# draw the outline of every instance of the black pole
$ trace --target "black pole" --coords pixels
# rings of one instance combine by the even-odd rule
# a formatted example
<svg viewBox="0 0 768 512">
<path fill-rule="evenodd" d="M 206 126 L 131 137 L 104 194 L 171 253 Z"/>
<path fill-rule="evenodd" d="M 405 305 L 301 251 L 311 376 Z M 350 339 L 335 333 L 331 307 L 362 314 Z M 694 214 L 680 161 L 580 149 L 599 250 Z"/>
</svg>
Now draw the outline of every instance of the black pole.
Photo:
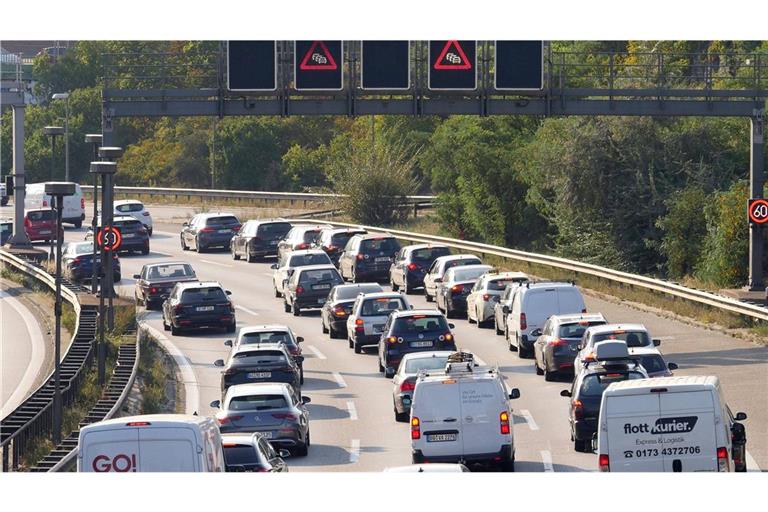
<svg viewBox="0 0 768 512">
<path fill-rule="evenodd" d="M 107 283 L 105 279 L 105 271 L 107 264 L 107 257 L 111 258 L 110 252 L 105 250 L 103 244 L 100 252 L 101 260 L 101 264 L 99 268 L 100 281 L 99 306 L 98 314 L 99 324 L 98 365 L 98 382 L 101 387 L 105 384 L 105 366 L 106 362 L 105 339 L 105 295 L 108 291 Z M 106 185 L 107 175 L 102 173 L 102 210 L 106 200 L 107 189 Z M 105 215 L 102 215 L 100 228 L 104 230 L 104 225 Z M 97 232 L 94 232 L 94 243 L 96 243 Z"/>
<path fill-rule="evenodd" d="M 764 110 L 756 110 L 750 121 L 750 198 L 764 198 L 765 174 L 764 147 Z M 764 241 L 763 225 L 750 224 L 749 243 L 749 272 L 747 289 L 751 291 L 764 291 L 763 247 Z"/>
<path fill-rule="evenodd" d="M 114 313 L 113 300 L 115 293 L 113 283 L 114 274 L 113 273 L 113 262 L 112 251 L 110 251 L 106 260 L 105 280 L 108 300 L 107 317 L 108 328 L 111 332 L 114 328 Z M 104 187 L 107 193 L 105 196 L 106 200 L 102 204 L 102 221 L 108 232 L 112 230 L 113 216 L 113 174 L 105 174 L 106 181 Z"/>
<path fill-rule="evenodd" d="M 50 180 L 53 181 L 54 179 L 55 157 L 55 141 L 56 135 L 51 135 L 51 173 Z M 54 240 L 52 235 L 50 241 L 50 245 L 49 260 L 53 260 L 54 256 Z M 54 212 L 54 198 L 55 197 L 51 196 L 51 209 L 52 215 Z M 58 236 L 58 230 L 56 234 Z"/>
<path fill-rule="evenodd" d="M 58 236 L 60 232 L 62 224 L 63 196 L 60 195 L 56 197 L 56 228 L 57 232 L 56 249 L 56 276 L 55 313 L 55 384 L 53 406 L 53 442 L 54 446 L 58 446 L 61 441 L 62 415 L 62 401 L 60 385 L 60 358 L 61 324 L 62 307 L 61 298 L 61 263 L 62 237 Z"/>
<path fill-rule="evenodd" d="M 93 190 L 93 208 L 92 229 L 93 241 L 92 264 L 92 276 L 91 291 L 93 294 L 97 294 L 98 288 L 99 274 L 96 263 L 97 259 L 97 246 L 96 239 L 97 233 L 98 195 L 98 175 L 94 173 Z M 94 161 L 98 161 L 98 143 L 93 143 Z M 103 259 L 102 262 L 99 266 L 103 266 Z"/>
</svg>

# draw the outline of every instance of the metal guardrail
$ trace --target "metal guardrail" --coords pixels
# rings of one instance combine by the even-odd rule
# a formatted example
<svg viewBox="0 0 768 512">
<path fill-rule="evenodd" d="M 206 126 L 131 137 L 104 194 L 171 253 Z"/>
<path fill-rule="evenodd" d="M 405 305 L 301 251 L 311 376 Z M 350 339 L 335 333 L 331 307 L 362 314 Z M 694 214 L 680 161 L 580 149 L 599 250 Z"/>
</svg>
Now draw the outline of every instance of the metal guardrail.
<svg viewBox="0 0 768 512">
<path fill-rule="evenodd" d="M 713 307 L 757 320 L 768 321 L 768 308 L 705 291 L 692 289 L 681 285 L 661 280 L 558 257 L 522 251 L 468 241 L 396 230 L 383 229 L 379 227 L 337 222 L 333 221 L 330 223 L 343 227 L 361 227 L 372 232 L 388 233 L 406 241 L 424 243 L 439 243 L 457 249 L 469 251 L 483 255 L 491 255 L 507 259 L 542 265 L 557 268 L 663 293 L 682 299 Z"/>
</svg>

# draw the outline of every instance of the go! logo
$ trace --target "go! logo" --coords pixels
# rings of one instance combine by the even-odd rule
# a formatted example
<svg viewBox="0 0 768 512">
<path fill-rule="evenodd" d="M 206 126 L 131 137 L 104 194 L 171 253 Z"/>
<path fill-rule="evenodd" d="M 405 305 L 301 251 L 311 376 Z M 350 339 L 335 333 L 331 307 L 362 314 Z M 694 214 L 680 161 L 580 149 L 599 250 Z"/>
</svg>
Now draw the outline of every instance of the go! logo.
<svg viewBox="0 0 768 512">
<path fill-rule="evenodd" d="M 106 455 L 97 455 L 93 460 L 92 467 L 95 472 L 136 472 L 137 470 L 136 454 L 118 454 L 111 458 Z"/>
</svg>

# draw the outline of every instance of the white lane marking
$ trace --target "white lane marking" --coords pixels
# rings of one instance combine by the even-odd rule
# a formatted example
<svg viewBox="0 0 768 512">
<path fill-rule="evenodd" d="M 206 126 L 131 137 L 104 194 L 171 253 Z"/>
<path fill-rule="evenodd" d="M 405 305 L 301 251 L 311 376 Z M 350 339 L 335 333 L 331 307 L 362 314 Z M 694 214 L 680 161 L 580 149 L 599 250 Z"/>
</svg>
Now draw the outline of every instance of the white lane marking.
<svg viewBox="0 0 768 512">
<path fill-rule="evenodd" d="M 671 336 L 657 336 L 654 338 L 662 341 L 667 340 L 674 340 L 675 338 L 675 336 Z"/>
<path fill-rule="evenodd" d="M 353 439 L 351 442 L 349 457 L 350 463 L 355 463 L 359 460 L 360 446 L 360 439 Z"/>
<path fill-rule="evenodd" d="M 528 410 L 520 410 L 521 415 L 522 415 L 527 423 L 531 430 L 535 431 L 540 429 L 534 420 L 532 415 L 531 414 Z"/>
<path fill-rule="evenodd" d="M 761 470 L 759 466 L 751 455 L 747 450 L 746 453 L 746 459 L 747 471 L 750 472 L 760 472 Z"/>
<path fill-rule="evenodd" d="M 327 359 L 325 355 L 320 352 L 317 348 L 311 345 L 307 345 L 306 348 L 312 352 L 317 358 L 323 360 Z"/>
<path fill-rule="evenodd" d="M 0 290 L 0 298 L 6 304 L 10 305 L 22 318 L 29 335 L 31 347 L 29 363 L 22 377 L 11 395 L 0 408 L 0 418 L 3 418 L 21 404 L 25 397 L 31 390 L 32 385 L 44 362 L 45 354 L 45 343 L 41 329 L 36 319 L 20 301 L 6 292 Z M 10 348 L 10 342 L 5 347 Z"/>
<path fill-rule="evenodd" d="M 168 253 L 157 251 L 151 251 L 151 254 L 154 255 L 158 255 L 168 257 L 173 257 L 173 255 Z"/>
<path fill-rule="evenodd" d="M 257 316 L 260 314 L 256 312 L 242 306 L 238 305 L 236 305 L 235 308 L 245 312 L 246 313 L 256 316 Z"/>
<path fill-rule="evenodd" d="M 478 364 L 482 366 L 486 366 L 486 364 L 483 359 L 475 355 L 474 358 L 474 359 L 477 363 Z"/>
<path fill-rule="evenodd" d="M 147 321 L 142 321 L 139 326 L 146 329 L 164 348 L 172 357 L 180 371 L 184 387 L 185 395 L 185 410 L 186 414 L 191 415 L 198 411 L 200 405 L 199 400 L 199 386 L 196 377 L 189 360 L 164 334 L 153 327 Z"/>
<path fill-rule="evenodd" d="M 358 420 L 358 417 L 355 405 L 353 401 L 347 401 L 347 406 L 349 417 L 349 419 L 353 421 Z"/>
<path fill-rule="evenodd" d="M 347 385 L 342 376 L 339 372 L 333 372 L 333 377 L 339 386 L 339 387 L 343 388 L 347 387 Z"/>
<path fill-rule="evenodd" d="M 230 268 L 232 267 L 232 265 L 220 263 L 208 260 L 202 259 L 199 260 L 202 262 L 203 262 L 219 266 Z"/>
<path fill-rule="evenodd" d="M 552 461 L 551 452 L 547 450 L 543 450 L 540 452 L 545 472 L 554 472 Z"/>
</svg>

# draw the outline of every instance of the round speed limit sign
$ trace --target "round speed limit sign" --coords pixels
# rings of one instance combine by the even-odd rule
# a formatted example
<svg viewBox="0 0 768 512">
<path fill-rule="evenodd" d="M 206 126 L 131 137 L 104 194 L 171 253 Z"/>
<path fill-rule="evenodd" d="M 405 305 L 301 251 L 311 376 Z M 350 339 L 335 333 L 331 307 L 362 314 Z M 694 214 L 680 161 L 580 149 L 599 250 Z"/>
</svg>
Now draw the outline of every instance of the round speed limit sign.
<svg viewBox="0 0 768 512">
<path fill-rule="evenodd" d="M 748 213 L 750 222 L 756 224 L 764 224 L 768 222 L 768 200 L 760 198 L 760 199 L 749 199 Z"/>
<path fill-rule="evenodd" d="M 106 227 L 99 230 L 97 237 L 97 244 L 106 251 L 117 251 L 121 245 L 122 237 L 119 229 L 113 226 L 111 227 Z"/>
</svg>

